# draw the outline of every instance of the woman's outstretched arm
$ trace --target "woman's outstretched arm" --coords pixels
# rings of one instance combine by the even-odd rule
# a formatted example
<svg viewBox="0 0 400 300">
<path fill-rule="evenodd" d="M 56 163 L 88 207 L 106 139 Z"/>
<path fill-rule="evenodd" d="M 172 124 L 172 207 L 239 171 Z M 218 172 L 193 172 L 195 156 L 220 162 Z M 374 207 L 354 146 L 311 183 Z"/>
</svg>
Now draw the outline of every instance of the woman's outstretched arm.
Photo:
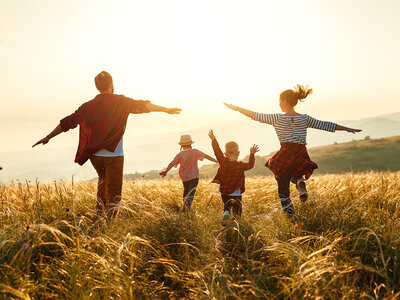
<svg viewBox="0 0 400 300">
<path fill-rule="evenodd" d="M 318 120 L 310 116 L 307 116 L 307 127 L 331 132 L 340 131 L 345 131 L 350 132 L 354 134 L 363 131 L 360 129 L 355 129 L 347 127 L 331 122 Z"/>
<path fill-rule="evenodd" d="M 347 127 L 337 124 L 336 127 L 336 131 L 345 131 L 350 132 L 354 134 L 358 132 L 360 132 L 363 130 L 359 129 L 355 129 Z"/>
<path fill-rule="evenodd" d="M 274 126 L 278 121 L 280 115 L 276 114 L 266 114 L 258 113 L 242 108 L 241 107 L 226 103 L 224 103 L 227 107 L 235 111 L 237 111 L 250 118 L 256 121 L 263 123 L 269 124 Z"/>
<path fill-rule="evenodd" d="M 253 117 L 255 113 L 256 112 L 252 111 L 242 108 L 241 107 L 226 103 L 224 103 L 225 106 L 232 110 L 237 111 L 250 118 L 254 118 Z"/>
</svg>

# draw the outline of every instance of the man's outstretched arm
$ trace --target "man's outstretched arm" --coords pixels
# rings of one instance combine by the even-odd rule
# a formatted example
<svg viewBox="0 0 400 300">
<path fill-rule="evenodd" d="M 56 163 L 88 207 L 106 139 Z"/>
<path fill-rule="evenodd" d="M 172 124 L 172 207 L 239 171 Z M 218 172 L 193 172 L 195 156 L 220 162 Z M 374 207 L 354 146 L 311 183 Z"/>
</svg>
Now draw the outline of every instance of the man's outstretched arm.
<svg viewBox="0 0 400 300">
<path fill-rule="evenodd" d="M 62 127 L 61 129 L 60 123 L 51 133 L 44 138 L 40 140 L 31 147 L 35 147 L 37 145 L 42 144 L 44 145 L 48 143 L 50 139 L 58 135 L 63 132 Z"/>
<path fill-rule="evenodd" d="M 161 106 L 156 105 L 150 102 L 148 102 L 147 104 L 146 102 L 146 107 L 149 111 L 154 112 L 165 112 L 169 114 L 179 114 L 181 111 L 181 109 L 177 108 L 168 108 Z"/>
</svg>

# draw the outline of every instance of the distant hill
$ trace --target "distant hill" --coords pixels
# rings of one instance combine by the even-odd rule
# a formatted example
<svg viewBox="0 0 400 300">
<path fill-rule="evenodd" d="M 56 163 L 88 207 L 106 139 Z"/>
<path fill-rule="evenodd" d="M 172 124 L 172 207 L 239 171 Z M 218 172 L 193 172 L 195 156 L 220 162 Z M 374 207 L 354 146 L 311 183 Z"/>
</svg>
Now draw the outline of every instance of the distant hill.
<svg viewBox="0 0 400 300">
<path fill-rule="evenodd" d="M 339 173 L 351 171 L 357 172 L 374 170 L 375 171 L 396 171 L 400 170 L 400 136 L 394 136 L 394 137 L 375 139 L 369 139 L 359 140 L 351 142 L 326 146 L 317 147 L 310 149 L 309 153 L 313 160 L 315 160 L 319 166 L 317 173 Z"/>
<path fill-rule="evenodd" d="M 400 170 L 400 136 L 394 136 L 394 137 L 375 139 L 366 138 L 362 140 L 355 140 L 350 142 L 310 148 L 309 152 L 311 159 L 317 163 L 319 167 L 314 174 L 341 173 L 352 171 L 356 172 L 367 171 L 396 171 Z M 264 166 L 268 158 L 272 156 L 274 152 L 267 156 L 256 156 L 256 163 L 254 168 L 246 172 L 247 176 L 268 175 L 272 175 L 272 172 Z M 203 178 L 212 178 L 216 173 L 218 166 L 217 164 L 211 164 L 200 167 L 200 176 Z M 139 178 L 144 178 L 148 179 L 159 178 L 158 171 L 152 171 L 142 174 L 138 173 L 125 175 L 125 179 L 131 180 Z M 170 171 L 169 177 L 178 177 L 177 170 Z M 248 158 L 249 157 L 245 157 L 245 162 Z"/>
</svg>

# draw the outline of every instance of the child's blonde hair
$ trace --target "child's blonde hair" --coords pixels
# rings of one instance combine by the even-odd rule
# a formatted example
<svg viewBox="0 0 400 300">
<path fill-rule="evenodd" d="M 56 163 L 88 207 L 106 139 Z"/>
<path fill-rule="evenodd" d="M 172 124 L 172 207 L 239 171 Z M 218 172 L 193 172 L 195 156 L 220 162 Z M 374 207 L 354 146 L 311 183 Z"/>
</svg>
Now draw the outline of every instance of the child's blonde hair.
<svg viewBox="0 0 400 300">
<path fill-rule="evenodd" d="M 233 141 L 231 141 L 225 144 L 225 150 L 227 154 L 235 154 L 239 151 L 239 147 L 237 143 Z"/>
</svg>

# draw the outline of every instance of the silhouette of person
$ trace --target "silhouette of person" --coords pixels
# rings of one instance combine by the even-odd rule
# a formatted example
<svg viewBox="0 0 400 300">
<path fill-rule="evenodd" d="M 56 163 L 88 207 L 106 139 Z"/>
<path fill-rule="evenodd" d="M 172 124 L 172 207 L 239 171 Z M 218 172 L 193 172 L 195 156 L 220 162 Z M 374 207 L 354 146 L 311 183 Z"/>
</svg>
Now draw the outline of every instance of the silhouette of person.
<svg viewBox="0 0 400 300">
<path fill-rule="evenodd" d="M 164 112 L 170 114 L 179 114 L 182 109 L 176 108 L 168 108 L 156 105 L 148 101 L 136 100 L 120 95 L 114 94 L 114 88 L 112 76 L 107 72 L 103 71 L 95 77 L 95 83 L 96 87 L 100 93 L 93 99 L 83 104 L 72 114 L 62 119 L 57 127 L 48 135 L 37 142 L 32 147 L 41 144 L 45 145 L 54 137 L 75 127 L 80 126 L 79 143 L 75 159 L 75 162 L 82 166 L 89 159 L 98 174 L 97 211 L 100 215 L 105 212 L 108 217 L 115 215 L 120 202 L 122 189 L 124 156 L 123 149 L 123 136 L 129 114 L 134 114 L 154 112 Z"/>
</svg>

